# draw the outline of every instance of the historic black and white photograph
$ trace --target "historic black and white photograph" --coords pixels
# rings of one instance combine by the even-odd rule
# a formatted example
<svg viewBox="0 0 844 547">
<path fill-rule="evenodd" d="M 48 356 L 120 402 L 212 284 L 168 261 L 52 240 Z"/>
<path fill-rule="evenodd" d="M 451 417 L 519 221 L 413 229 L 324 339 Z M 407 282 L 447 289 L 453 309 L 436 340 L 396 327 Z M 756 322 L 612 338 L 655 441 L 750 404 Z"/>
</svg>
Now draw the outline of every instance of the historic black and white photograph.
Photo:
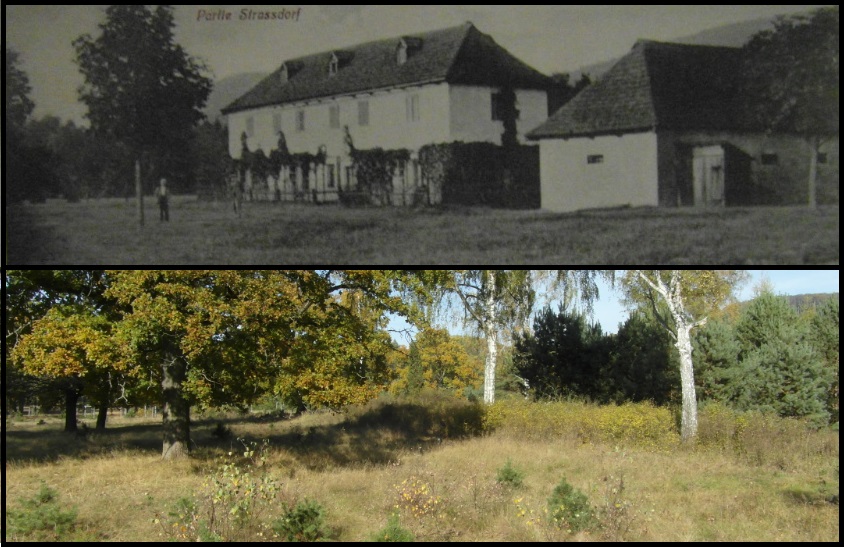
<svg viewBox="0 0 844 547">
<path fill-rule="evenodd" d="M 5 6 L 6 72 L 4 194 L 5 264 L 17 265 L 478 264 L 837 265 L 839 261 L 839 6 L 258 6 L 17 6 Z"/>
</svg>

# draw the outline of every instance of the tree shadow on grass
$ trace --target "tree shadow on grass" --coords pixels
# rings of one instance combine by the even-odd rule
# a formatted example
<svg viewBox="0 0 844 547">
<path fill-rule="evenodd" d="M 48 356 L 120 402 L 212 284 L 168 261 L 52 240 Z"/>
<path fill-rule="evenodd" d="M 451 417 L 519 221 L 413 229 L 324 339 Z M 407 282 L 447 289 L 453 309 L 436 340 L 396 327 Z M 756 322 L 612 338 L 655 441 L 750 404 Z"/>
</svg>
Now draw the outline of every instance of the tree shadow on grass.
<svg viewBox="0 0 844 547">
<path fill-rule="evenodd" d="M 42 462 L 56 461 L 61 458 L 77 458 L 82 459 L 126 449 L 152 453 L 161 451 L 161 426 L 156 424 L 134 424 L 118 426 L 101 430 L 86 429 L 73 434 L 61 431 L 60 426 L 45 426 L 41 429 L 8 429 L 4 432 L 5 436 L 4 454 L 6 463 L 27 461 Z"/>
<path fill-rule="evenodd" d="M 271 446 L 283 449 L 295 457 L 301 465 L 312 470 L 369 465 L 387 465 L 398 461 L 402 452 L 432 450 L 449 441 L 481 434 L 483 410 L 480 405 L 454 399 L 445 401 L 399 402 L 371 405 L 361 412 L 338 423 L 323 425 L 308 425 L 304 418 L 265 420 L 253 417 L 210 418 L 193 421 L 191 426 L 194 454 L 199 461 L 211 459 L 221 451 L 242 449 L 241 438 L 245 442 L 260 442 L 267 438 Z M 45 426 L 41 429 L 6 429 L 5 434 L 5 462 L 49 462 L 64 458 L 82 459 L 122 451 L 133 451 L 148 455 L 160 454 L 162 447 L 162 425 L 146 424 L 120 424 L 101 431 L 90 430 L 77 434 L 61 432 L 60 425 Z M 239 425 L 249 426 L 247 434 L 237 435 L 230 429 Z M 254 432 L 255 423 L 267 425 L 259 432 Z M 277 424 L 284 424 L 284 429 L 279 432 L 274 431 Z"/>
<path fill-rule="evenodd" d="M 401 453 L 413 450 L 422 452 L 438 448 L 446 441 L 481 435 L 483 410 L 479 405 L 461 402 L 455 404 L 430 406 L 422 403 L 389 403 L 371 407 L 363 413 L 337 424 L 309 426 L 294 425 L 285 432 L 260 437 L 247 436 L 245 440 L 250 441 L 268 440 L 272 446 L 282 448 L 293 454 L 301 465 L 311 470 L 320 471 L 336 467 L 355 467 L 369 465 L 388 465 L 399 461 Z"/>
</svg>

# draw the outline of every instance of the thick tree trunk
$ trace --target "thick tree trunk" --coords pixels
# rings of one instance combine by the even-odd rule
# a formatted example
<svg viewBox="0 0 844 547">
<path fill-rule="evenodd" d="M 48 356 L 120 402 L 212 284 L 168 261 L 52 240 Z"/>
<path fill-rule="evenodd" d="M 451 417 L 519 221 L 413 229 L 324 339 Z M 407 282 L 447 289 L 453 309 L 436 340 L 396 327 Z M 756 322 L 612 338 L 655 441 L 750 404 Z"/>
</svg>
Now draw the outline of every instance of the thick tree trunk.
<svg viewBox="0 0 844 547">
<path fill-rule="evenodd" d="M 104 402 L 99 405 L 98 409 L 98 413 L 96 425 L 96 430 L 105 430 L 108 411 L 109 409 L 109 402 Z"/>
<path fill-rule="evenodd" d="M 495 294 L 496 274 L 492 269 L 485 272 L 485 277 L 484 281 L 485 291 L 484 329 L 487 343 L 487 355 L 485 367 L 484 386 L 484 402 L 491 405 L 495 400 L 495 381 L 497 357 L 497 332 L 495 302 Z"/>
<path fill-rule="evenodd" d="M 174 350 L 164 351 L 162 366 L 163 413 L 162 411 L 164 433 L 162 459 L 177 459 L 187 457 L 190 452 L 190 407 L 184 393 L 182 385 L 186 376 L 186 364 L 183 358 Z"/>
<path fill-rule="evenodd" d="M 64 432 L 77 432 L 77 405 L 80 394 L 76 387 L 71 386 L 65 389 L 65 423 Z"/>
</svg>

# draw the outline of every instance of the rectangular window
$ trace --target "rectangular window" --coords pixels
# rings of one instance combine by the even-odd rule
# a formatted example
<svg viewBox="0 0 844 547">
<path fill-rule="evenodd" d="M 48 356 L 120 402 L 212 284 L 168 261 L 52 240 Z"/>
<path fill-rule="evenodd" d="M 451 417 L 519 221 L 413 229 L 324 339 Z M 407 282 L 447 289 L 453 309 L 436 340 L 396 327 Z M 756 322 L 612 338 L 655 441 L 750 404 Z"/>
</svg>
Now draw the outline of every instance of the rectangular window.
<svg viewBox="0 0 844 547">
<path fill-rule="evenodd" d="M 329 116 L 330 128 L 335 129 L 340 129 L 340 105 L 333 105 L 329 107 Z"/>
<path fill-rule="evenodd" d="M 765 154 L 763 153 L 761 157 L 761 164 L 767 166 L 771 166 L 778 165 L 778 154 Z"/>
<path fill-rule="evenodd" d="M 328 189 L 335 189 L 336 187 L 335 169 L 335 165 L 326 165 L 327 169 Z"/>
<path fill-rule="evenodd" d="M 255 121 L 254 117 L 248 117 L 246 120 L 246 133 L 248 137 L 253 137 L 255 133 Z"/>
<path fill-rule="evenodd" d="M 507 113 L 508 107 L 505 103 L 503 92 L 494 92 L 491 96 L 491 101 L 492 111 L 491 113 L 493 121 L 504 121 Z M 514 104 L 509 107 L 513 109 L 515 120 L 520 120 L 520 111 L 516 109 L 515 98 L 514 99 Z"/>
<path fill-rule="evenodd" d="M 604 163 L 604 155 L 589 155 L 587 158 L 587 163 L 591 165 Z"/>
<path fill-rule="evenodd" d="M 419 101 L 419 94 L 413 94 L 406 97 L 406 106 L 407 122 L 416 122 L 420 120 Z"/>
<path fill-rule="evenodd" d="M 301 132 L 305 131 L 305 111 L 300 109 L 297 113 L 297 131 Z"/>
<path fill-rule="evenodd" d="M 369 106 L 369 101 L 359 101 L 358 104 L 358 116 L 359 126 L 369 126 L 370 117 Z"/>
<path fill-rule="evenodd" d="M 828 162 L 828 154 L 826 153 L 818 153 L 817 158 L 817 163 L 820 164 L 827 164 Z"/>
<path fill-rule="evenodd" d="M 274 135 L 276 135 L 282 131 L 282 114 L 278 113 L 273 115 L 273 127 Z"/>
<path fill-rule="evenodd" d="M 503 121 L 502 93 L 493 93 L 491 97 L 492 112 L 491 115 L 493 121 Z"/>
</svg>

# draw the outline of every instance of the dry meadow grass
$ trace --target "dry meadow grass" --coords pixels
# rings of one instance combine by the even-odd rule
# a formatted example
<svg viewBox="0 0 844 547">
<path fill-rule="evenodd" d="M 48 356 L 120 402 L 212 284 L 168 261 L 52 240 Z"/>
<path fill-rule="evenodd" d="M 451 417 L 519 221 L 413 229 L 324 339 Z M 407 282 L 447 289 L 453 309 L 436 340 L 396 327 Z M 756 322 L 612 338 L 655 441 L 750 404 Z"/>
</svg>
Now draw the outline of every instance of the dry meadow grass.
<svg viewBox="0 0 844 547">
<path fill-rule="evenodd" d="M 61 505 L 77 506 L 81 538 L 114 541 L 159 541 L 167 538 L 152 520 L 157 513 L 165 513 L 179 499 L 196 493 L 221 454 L 238 449 L 237 437 L 271 440 L 265 471 L 282 484 L 283 499 L 317 499 L 326 509 L 335 540 L 363 542 L 383 527 L 398 503 L 403 480 L 426 485 L 427 500 L 438 500 L 414 519 L 405 506 L 400 524 L 411 530 L 419 541 L 511 541 L 606 540 L 661 541 L 838 541 L 839 508 L 824 497 L 834 480 L 837 495 L 838 432 L 817 432 L 800 441 L 802 453 L 786 460 L 776 458 L 777 445 L 768 447 L 771 456 L 752 462 L 731 451 L 708 447 L 659 449 L 579 441 L 568 435 L 535 436 L 505 429 L 477 436 L 451 431 L 443 438 L 443 420 L 430 414 L 402 428 L 405 418 L 413 418 L 413 407 L 377 404 L 365 410 L 353 410 L 345 415 L 314 413 L 290 420 L 263 420 L 233 416 L 202 420 L 194 427 L 195 451 L 191 461 L 164 464 L 159 458 L 159 430 L 157 424 L 140 418 L 112 420 L 107 434 L 90 434 L 85 438 L 64 435 L 58 418 L 39 426 L 33 419 L 12 419 L 6 430 L 5 494 L 7 508 L 21 498 L 30 498 L 43 481 L 58 492 Z M 544 513 L 551 490 L 563 477 L 587 495 L 592 505 L 617 508 L 602 528 L 573 535 L 545 522 Z M 508 459 L 525 475 L 523 486 L 516 488 L 497 483 L 496 474 Z M 230 439 L 218 439 L 211 434 L 219 421 L 234 434 Z M 623 481 L 623 492 L 611 494 Z"/>
<path fill-rule="evenodd" d="M 455 265 L 459 264 L 522 265 L 540 264 L 769 265 L 838 264 L 839 258 L 839 208 L 833 205 L 813 211 L 802 207 L 770 207 L 711 210 L 675 209 L 627 209 L 566 214 L 474 208 L 419 209 L 390 208 L 349 209 L 334 205 L 317 206 L 247 202 L 242 219 L 234 216 L 228 203 L 198 202 L 195 198 L 178 197 L 171 206 L 171 223 L 160 224 L 153 203 L 146 203 L 147 226 L 142 230 L 137 226 L 134 202 L 121 199 L 90 200 L 72 204 L 57 200 L 35 205 L 7 206 L 7 262 L 14 265 L 87 264 L 159 265 L 344 264 L 374 265 L 387 264 Z"/>
</svg>

